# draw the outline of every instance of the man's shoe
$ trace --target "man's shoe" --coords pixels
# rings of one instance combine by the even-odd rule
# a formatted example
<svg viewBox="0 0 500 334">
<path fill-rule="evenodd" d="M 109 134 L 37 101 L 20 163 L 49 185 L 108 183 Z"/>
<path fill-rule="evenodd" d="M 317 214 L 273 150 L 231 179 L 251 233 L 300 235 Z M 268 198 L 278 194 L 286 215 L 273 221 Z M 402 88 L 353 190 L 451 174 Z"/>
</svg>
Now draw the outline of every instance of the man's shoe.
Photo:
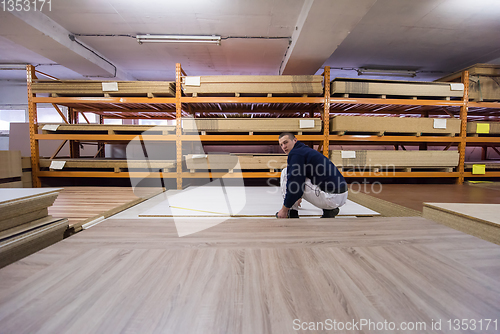
<svg viewBox="0 0 500 334">
<path fill-rule="evenodd" d="M 326 210 L 328 209 L 323 209 L 323 216 L 322 214 L 321 218 L 334 218 L 338 215 L 340 210 L 339 208 L 334 208 L 336 209 Z"/>
<path fill-rule="evenodd" d="M 298 210 L 290 209 L 289 212 L 289 218 L 299 218 Z"/>
</svg>

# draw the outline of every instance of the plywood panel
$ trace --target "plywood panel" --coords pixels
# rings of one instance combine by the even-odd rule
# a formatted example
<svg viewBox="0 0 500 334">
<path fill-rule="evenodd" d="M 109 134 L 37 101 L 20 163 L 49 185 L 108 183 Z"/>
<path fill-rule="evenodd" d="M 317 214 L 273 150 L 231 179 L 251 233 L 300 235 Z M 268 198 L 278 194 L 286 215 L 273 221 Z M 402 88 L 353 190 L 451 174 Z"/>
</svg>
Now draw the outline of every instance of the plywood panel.
<svg viewBox="0 0 500 334">
<path fill-rule="evenodd" d="M 198 119 L 192 118 L 183 118 L 182 123 L 183 131 L 188 132 L 206 131 L 209 132 L 269 132 L 278 134 L 282 132 L 317 132 L 321 131 L 322 121 L 318 118 L 282 118 L 268 119 L 246 118 L 225 119 L 213 118 L 202 118 Z M 309 126 L 308 122 L 313 122 L 313 126 Z"/>
<path fill-rule="evenodd" d="M 342 78 L 335 78 L 331 83 L 331 94 L 357 94 L 380 95 L 389 95 L 417 97 L 455 97 L 459 98 L 463 96 L 463 89 L 455 89 L 450 83 L 428 82 L 402 81 L 390 80 L 374 80 L 364 79 Z"/>
<path fill-rule="evenodd" d="M 458 164 L 459 155 L 457 151 L 407 151 L 369 150 L 355 151 L 355 158 L 342 158 L 344 151 L 334 150 L 330 152 L 330 159 L 336 166 L 359 167 L 367 166 L 380 167 L 456 167 Z"/>
<path fill-rule="evenodd" d="M 241 155 L 237 154 L 190 154 L 185 157 L 186 165 L 187 169 L 196 170 L 220 169 L 231 170 L 236 168 L 241 170 L 248 169 L 282 169 L 286 167 L 287 163 L 287 155 L 259 155 L 257 154 L 253 155 L 245 154 Z"/>
<path fill-rule="evenodd" d="M 435 128 L 435 119 L 431 118 L 394 117 L 381 117 L 359 116 L 335 116 L 330 121 L 330 130 L 332 133 L 341 132 L 349 132 L 386 133 L 398 133 L 427 134 L 445 134 L 454 135 L 460 132 L 460 128 L 461 124 L 460 119 L 448 118 L 443 119 L 446 123 L 445 128 Z"/>
<path fill-rule="evenodd" d="M 305 75 L 289 76 L 285 75 L 273 76 L 242 76 L 234 75 L 232 76 L 200 76 L 200 86 L 190 85 L 183 83 L 182 85 L 184 92 L 189 95 L 194 93 L 198 94 L 223 93 L 249 93 L 266 94 L 270 93 L 275 94 L 299 94 L 321 95 L 323 92 L 322 81 L 323 83 L 323 76 L 309 76 Z"/>
</svg>

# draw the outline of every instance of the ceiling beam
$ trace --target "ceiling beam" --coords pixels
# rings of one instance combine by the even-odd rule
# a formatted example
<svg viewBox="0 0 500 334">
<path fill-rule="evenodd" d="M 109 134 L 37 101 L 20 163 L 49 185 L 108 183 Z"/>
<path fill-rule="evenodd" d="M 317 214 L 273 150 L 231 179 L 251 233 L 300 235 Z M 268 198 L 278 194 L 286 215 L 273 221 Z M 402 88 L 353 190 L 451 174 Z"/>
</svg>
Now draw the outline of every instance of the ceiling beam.
<svg viewBox="0 0 500 334">
<path fill-rule="evenodd" d="M 95 77 L 126 80 L 134 80 L 134 78 L 101 55 L 95 50 L 74 38 L 70 38 L 71 33 L 63 27 L 41 12 L 37 11 L 25 12 L 2 12 L 0 22 L 0 35 L 16 43 L 69 69 L 88 77 Z"/>
<path fill-rule="evenodd" d="M 295 29 L 292 35 L 292 40 L 280 70 L 280 74 L 287 75 L 314 75 L 365 15 L 377 0 L 306 0 L 299 15 Z"/>
</svg>

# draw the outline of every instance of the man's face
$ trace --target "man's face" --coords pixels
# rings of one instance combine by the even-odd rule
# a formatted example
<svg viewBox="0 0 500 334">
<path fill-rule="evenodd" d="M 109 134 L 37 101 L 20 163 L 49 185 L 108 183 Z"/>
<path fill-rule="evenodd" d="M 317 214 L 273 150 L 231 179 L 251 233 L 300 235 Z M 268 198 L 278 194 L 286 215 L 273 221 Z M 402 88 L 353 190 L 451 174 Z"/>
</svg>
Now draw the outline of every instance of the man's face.
<svg viewBox="0 0 500 334">
<path fill-rule="evenodd" d="M 292 149 L 297 141 L 297 140 L 295 137 L 292 141 L 289 137 L 290 136 L 284 136 L 280 138 L 279 141 L 280 146 L 284 152 L 287 156 Z"/>
</svg>

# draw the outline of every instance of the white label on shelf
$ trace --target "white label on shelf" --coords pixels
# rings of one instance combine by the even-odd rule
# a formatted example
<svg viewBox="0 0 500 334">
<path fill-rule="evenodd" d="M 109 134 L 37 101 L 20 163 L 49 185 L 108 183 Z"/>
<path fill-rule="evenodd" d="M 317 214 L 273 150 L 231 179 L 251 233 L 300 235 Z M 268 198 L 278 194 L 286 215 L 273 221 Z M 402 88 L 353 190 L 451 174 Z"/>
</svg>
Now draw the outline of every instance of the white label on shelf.
<svg viewBox="0 0 500 334">
<path fill-rule="evenodd" d="M 192 159 L 204 159 L 208 157 L 208 155 L 204 154 L 194 154 L 193 156 L 192 154 Z"/>
<path fill-rule="evenodd" d="M 450 89 L 453 91 L 463 91 L 464 89 L 464 84 L 462 83 L 450 83 Z"/>
<path fill-rule="evenodd" d="M 186 76 L 185 79 L 185 85 L 188 86 L 200 86 L 201 84 L 201 77 L 199 76 Z"/>
<path fill-rule="evenodd" d="M 445 119 L 434 119 L 434 123 L 433 127 L 436 129 L 446 129 L 447 120 Z"/>
<path fill-rule="evenodd" d="M 118 83 L 116 82 L 102 82 L 102 90 L 103 92 L 107 92 L 118 91 Z"/>
<path fill-rule="evenodd" d="M 52 169 L 59 169 L 57 170 L 63 169 L 64 166 L 66 162 L 67 161 L 57 160 L 58 161 L 52 160 L 49 168 Z"/>
<path fill-rule="evenodd" d="M 301 129 L 304 128 L 314 128 L 314 119 L 311 120 L 307 119 L 302 119 L 300 120 L 299 121 L 299 126 Z"/>
<path fill-rule="evenodd" d="M 42 128 L 42 130 L 55 131 L 58 129 L 59 125 L 60 124 L 45 124 Z"/>
<path fill-rule="evenodd" d="M 341 158 L 343 159 L 352 158 L 356 158 L 356 151 L 341 151 Z"/>
</svg>

